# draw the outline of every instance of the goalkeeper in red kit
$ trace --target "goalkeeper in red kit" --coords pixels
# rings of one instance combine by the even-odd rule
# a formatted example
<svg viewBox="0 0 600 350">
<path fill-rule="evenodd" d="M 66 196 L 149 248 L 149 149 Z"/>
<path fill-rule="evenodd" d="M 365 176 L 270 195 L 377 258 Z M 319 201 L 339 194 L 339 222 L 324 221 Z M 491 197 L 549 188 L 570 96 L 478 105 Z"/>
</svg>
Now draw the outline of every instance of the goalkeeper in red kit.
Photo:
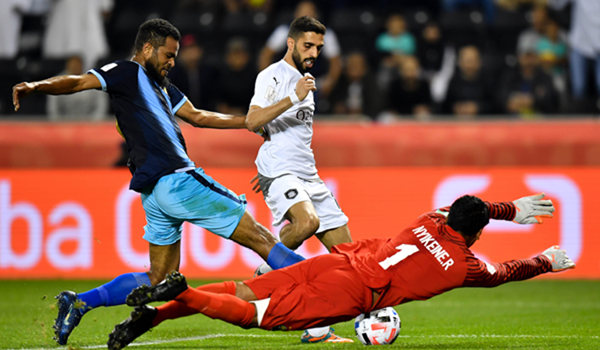
<svg viewBox="0 0 600 350">
<path fill-rule="evenodd" d="M 530 259 L 514 260 L 501 263 L 488 263 L 476 258 L 469 249 L 479 238 L 490 219 L 514 221 L 519 224 L 542 223 L 542 217 L 551 217 L 555 206 L 541 194 L 522 198 L 512 202 L 490 203 L 469 195 L 458 198 L 451 206 L 424 214 L 394 237 L 385 239 L 370 239 L 334 246 L 331 252 L 243 282 L 227 282 L 205 285 L 195 289 L 188 286 L 183 275 L 173 271 L 162 283 L 155 286 L 140 286 L 127 297 L 127 304 L 136 307 L 129 318 L 115 327 L 109 338 L 108 349 L 121 349 L 145 332 L 165 320 L 201 313 L 246 328 L 258 327 L 267 330 L 297 330 L 327 325 L 350 320 L 363 313 L 416 300 L 425 300 L 452 289 L 462 287 L 493 287 L 508 282 L 528 279 L 543 273 L 560 271 L 576 267 L 564 251 L 555 246 Z M 173 300 L 156 308 L 145 305 L 150 302 Z"/>
</svg>

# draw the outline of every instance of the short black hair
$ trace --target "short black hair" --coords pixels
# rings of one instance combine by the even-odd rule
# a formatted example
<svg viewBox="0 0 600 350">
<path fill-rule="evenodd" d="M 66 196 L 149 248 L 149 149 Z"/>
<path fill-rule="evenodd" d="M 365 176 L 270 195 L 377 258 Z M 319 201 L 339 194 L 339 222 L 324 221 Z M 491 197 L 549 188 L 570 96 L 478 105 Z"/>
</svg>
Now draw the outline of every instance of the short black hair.
<svg viewBox="0 0 600 350">
<path fill-rule="evenodd" d="M 314 33 L 325 35 L 326 27 L 320 22 L 316 19 L 311 17 L 306 16 L 302 16 L 297 18 L 291 23 L 288 35 L 291 39 L 297 40 L 299 36 L 306 32 L 316 32 Z"/>
<path fill-rule="evenodd" d="M 135 51 L 139 52 L 143 49 L 144 44 L 148 42 L 156 49 L 161 46 L 165 46 L 166 38 L 170 36 L 177 41 L 181 40 L 181 35 L 178 29 L 169 22 L 163 19 L 152 19 L 143 23 L 139 28 L 135 41 Z"/>
<path fill-rule="evenodd" d="M 455 200 L 451 207 L 448 215 L 447 224 L 456 231 L 461 233 L 466 236 L 474 236 L 489 223 L 489 211 L 487 205 L 482 200 L 477 197 L 469 195 L 465 195 Z"/>
</svg>

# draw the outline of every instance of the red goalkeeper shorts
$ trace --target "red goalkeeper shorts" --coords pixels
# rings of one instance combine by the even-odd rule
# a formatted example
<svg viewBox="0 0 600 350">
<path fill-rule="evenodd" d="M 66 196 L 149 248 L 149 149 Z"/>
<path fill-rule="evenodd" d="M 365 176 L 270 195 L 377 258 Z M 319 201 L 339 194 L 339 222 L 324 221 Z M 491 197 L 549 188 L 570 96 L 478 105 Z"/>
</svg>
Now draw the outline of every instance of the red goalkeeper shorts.
<svg viewBox="0 0 600 350">
<path fill-rule="evenodd" d="M 350 320 L 362 313 L 370 311 L 372 303 L 372 292 L 361 280 L 358 274 L 352 267 L 346 256 L 339 254 L 325 254 L 266 274 L 243 282 L 261 299 L 271 298 L 259 328 L 268 329 L 297 330 L 329 325 L 340 322 Z"/>
</svg>

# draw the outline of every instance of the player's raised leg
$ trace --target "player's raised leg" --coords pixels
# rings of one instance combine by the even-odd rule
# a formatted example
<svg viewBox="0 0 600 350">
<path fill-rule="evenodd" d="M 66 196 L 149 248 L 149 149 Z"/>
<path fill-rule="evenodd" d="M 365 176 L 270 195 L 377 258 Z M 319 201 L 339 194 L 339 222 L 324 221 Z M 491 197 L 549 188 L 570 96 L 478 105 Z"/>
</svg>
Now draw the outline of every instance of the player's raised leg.
<svg viewBox="0 0 600 350">
<path fill-rule="evenodd" d="M 255 220 L 250 213 L 246 211 L 238 226 L 231 236 L 230 239 L 242 245 L 251 249 L 261 256 L 273 269 L 277 269 L 288 266 L 305 259 L 294 252 L 277 240 L 275 236 L 263 226 Z"/>
<path fill-rule="evenodd" d="M 182 173 L 174 174 L 162 178 L 156 185 L 153 191 L 160 211 L 169 217 L 190 222 L 224 238 L 232 240 L 241 245 L 251 249 L 261 256 L 264 260 L 272 263 L 274 269 L 284 267 L 304 259 L 281 244 L 273 234 L 255 220 L 251 214 L 246 210 L 247 203 L 244 195 L 238 195 L 220 184 L 200 168 Z"/>
</svg>

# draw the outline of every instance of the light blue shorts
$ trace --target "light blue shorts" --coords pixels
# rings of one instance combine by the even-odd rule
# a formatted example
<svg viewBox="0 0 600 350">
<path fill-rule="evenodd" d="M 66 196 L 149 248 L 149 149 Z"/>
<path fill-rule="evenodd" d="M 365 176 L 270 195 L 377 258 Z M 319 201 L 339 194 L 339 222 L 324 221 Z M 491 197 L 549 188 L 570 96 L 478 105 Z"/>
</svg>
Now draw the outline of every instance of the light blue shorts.
<svg viewBox="0 0 600 350">
<path fill-rule="evenodd" d="M 161 177 L 150 193 L 141 193 L 142 204 L 146 214 L 147 224 L 144 228 L 145 232 L 144 239 L 151 243 L 158 245 L 171 245 L 181 239 L 182 225 L 184 221 L 190 222 L 224 238 L 229 238 L 236 228 L 245 212 L 247 204 L 245 195 L 239 196 L 221 185 L 204 173 L 203 169 L 198 168 L 187 172 L 175 173 Z"/>
</svg>

